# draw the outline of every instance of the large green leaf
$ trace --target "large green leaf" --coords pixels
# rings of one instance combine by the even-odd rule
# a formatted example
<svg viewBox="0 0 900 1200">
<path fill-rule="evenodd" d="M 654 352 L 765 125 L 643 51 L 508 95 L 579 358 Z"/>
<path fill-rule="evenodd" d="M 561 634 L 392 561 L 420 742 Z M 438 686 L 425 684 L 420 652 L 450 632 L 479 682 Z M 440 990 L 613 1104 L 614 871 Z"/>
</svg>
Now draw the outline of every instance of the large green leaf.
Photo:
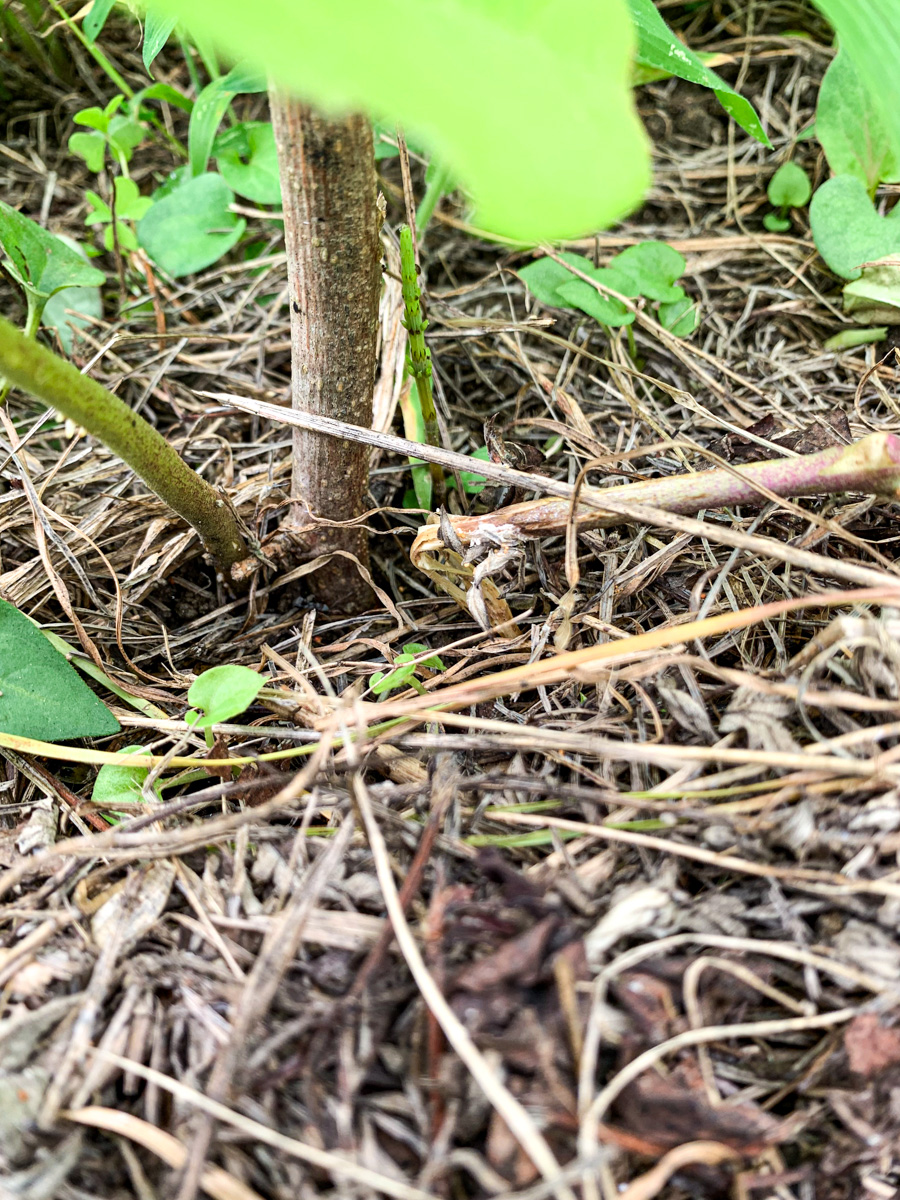
<svg viewBox="0 0 900 1200">
<path fill-rule="evenodd" d="M 649 178 L 647 145 L 628 84 L 635 34 L 625 0 L 451 0 L 411 7 L 406 0 L 257 0 L 249 10 L 244 0 L 154 0 L 154 8 L 175 13 L 193 31 L 210 35 L 226 53 L 260 64 L 278 83 L 327 110 L 365 109 L 376 116 L 398 120 L 472 191 L 481 226 L 526 242 L 575 235 L 610 224 L 640 202 Z"/>
<path fill-rule="evenodd" d="M 888 216 L 881 216 L 875 209 L 863 183 L 856 176 L 842 175 L 830 179 L 817 190 L 810 206 L 810 224 L 817 249 L 831 269 L 846 279 L 853 280 L 860 278 L 861 265 L 900 253 L 900 206 L 895 206 Z"/>
<path fill-rule="evenodd" d="M 51 742 L 117 733 L 120 727 L 118 721 L 82 680 L 66 659 L 28 618 L 8 602 L 0 600 L 0 732 Z"/>
<path fill-rule="evenodd" d="M 896 161 L 900 161 L 900 27 L 900 0 L 814 0 L 816 5 L 836 29 L 843 50 L 847 53 L 868 93 L 870 102 L 880 110 L 883 125 Z"/>
<path fill-rule="evenodd" d="M 841 49 L 828 68 L 821 84 L 816 111 L 816 133 L 834 175 L 852 174 L 861 180 L 869 193 L 873 194 L 878 184 L 884 180 L 893 180 L 898 178 L 898 160 L 880 107 L 863 84 L 858 71 L 845 50 Z"/>
<path fill-rule="evenodd" d="M 246 221 L 228 210 L 235 195 L 219 175 L 203 174 L 187 181 L 155 202 L 137 226 L 138 240 L 154 262 L 175 278 L 202 270 L 219 259 L 238 242 L 246 226 Z"/>
<path fill-rule="evenodd" d="M 643 66 L 667 73 L 712 90 L 725 111 L 747 132 L 766 146 L 771 145 L 753 105 L 706 66 L 701 59 L 675 36 L 658 12 L 652 0 L 627 0 L 638 35 L 637 62 Z"/>
</svg>

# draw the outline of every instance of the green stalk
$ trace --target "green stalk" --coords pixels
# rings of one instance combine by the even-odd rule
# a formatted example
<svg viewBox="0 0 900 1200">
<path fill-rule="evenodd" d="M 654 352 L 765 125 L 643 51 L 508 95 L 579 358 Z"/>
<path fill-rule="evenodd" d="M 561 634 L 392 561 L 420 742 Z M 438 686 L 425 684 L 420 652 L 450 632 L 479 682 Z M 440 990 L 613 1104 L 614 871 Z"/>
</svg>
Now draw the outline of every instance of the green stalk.
<svg viewBox="0 0 900 1200">
<path fill-rule="evenodd" d="M 399 231 L 400 245 L 402 293 L 405 307 L 404 325 L 408 333 L 408 346 L 407 369 L 415 382 L 421 408 L 426 443 L 436 447 L 440 445 L 437 417 L 432 390 L 432 366 L 430 352 L 425 343 L 424 332 L 428 324 L 422 313 L 420 301 L 421 292 L 418 283 L 411 231 L 408 226 L 402 226 Z M 443 498 L 445 490 L 443 471 L 437 463 L 430 463 L 429 468 L 433 486 L 434 500 L 439 503 Z"/>
<path fill-rule="evenodd" d="M 115 68 L 96 43 L 90 41 L 81 28 L 68 14 L 57 0 L 49 0 L 49 4 L 87 51 L 94 59 L 115 86 L 129 99 L 133 98 L 134 94 L 133 90 Z"/>
<path fill-rule="evenodd" d="M 48 404 L 95 436 L 132 468 L 157 495 L 197 531 L 205 547 L 228 580 L 231 566 L 249 555 L 232 510 L 207 482 L 191 469 L 155 428 L 100 384 L 79 372 L 76 367 L 31 339 L 4 318 L 0 317 L 0 373 L 8 382 Z"/>
<path fill-rule="evenodd" d="M 452 185 L 452 174 L 449 168 L 439 163 L 434 169 L 432 176 L 427 182 L 426 190 L 416 213 L 415 221 L 418 237 L 422 237 L 438 202 Z"/>
</svg>

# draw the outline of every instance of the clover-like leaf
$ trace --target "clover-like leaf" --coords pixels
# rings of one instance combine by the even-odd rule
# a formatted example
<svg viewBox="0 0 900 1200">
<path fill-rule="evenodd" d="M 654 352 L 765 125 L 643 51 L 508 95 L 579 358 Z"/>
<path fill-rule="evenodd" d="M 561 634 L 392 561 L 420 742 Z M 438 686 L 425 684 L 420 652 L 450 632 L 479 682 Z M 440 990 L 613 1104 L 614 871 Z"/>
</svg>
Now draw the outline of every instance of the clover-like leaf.
<svg viewBox="0 0 900 1200">
<path fill-rule="evenodd" d="M 622 288 L 614 289 L 629 295 L 642 295 L 649 299 L 673 302 L 683 297 L 683 290 L 672 285 L 683 274 L 686 264 L 684 257 L 668 244 L 657 241 L 645 241 L 629 247 L 615 256 L 610 262 L 610 268 L 626 274 L 633 280 L 636 290 L 632 292 L 624 292 Z"/>
<path fill-rule="evenodd" d="M 89 133 L 77 132 L 71 135 L 68 141 L 68 147 L 71 153 L 84 160 L 90 171 L 96 174 L 102 170 L 107 146 L 107 140 L 103 134 L 96 132 Z"/>
</svg>

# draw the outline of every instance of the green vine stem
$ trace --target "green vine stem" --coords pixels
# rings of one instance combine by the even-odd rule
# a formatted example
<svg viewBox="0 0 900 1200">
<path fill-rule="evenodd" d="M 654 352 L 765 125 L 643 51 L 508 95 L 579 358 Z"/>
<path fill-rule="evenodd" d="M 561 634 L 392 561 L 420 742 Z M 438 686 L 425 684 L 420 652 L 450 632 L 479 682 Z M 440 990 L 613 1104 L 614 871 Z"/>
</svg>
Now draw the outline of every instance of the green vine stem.
<svg viewBox="0 0 900 1200">
<path fill-rule="evenodd" d="M 415 382 L 421 409 L 426 443 L 436 447 L 440 445 L 437 417 L 432 390 L 432 366 L 430 352 L 425 343 L 424 332 L 428 324 L 422 313 L 411 229 L 404 225 L 399 230 L 402 290 L 405 312 L 403 323 L 408 333 L 408 348 L 407 369 Z M 438 463 L 429 463 L 435 504 L 441 502 L 445 492 L 444 474 Z"/>
<path fill-rule="evenodd" d="M 48 404 L 92 434 L 131 467 L 158 496 L 196 530 L 205 547 L 228 580 L 231 566 L 250 555 L 231 508 L 206 481 L 191 469 L 155 428 L 100 384 L 81 374 L 76 367 L 31 339 L 4 318 L 0 317 L 0 373 L 8 382 Z"/>
</svg>

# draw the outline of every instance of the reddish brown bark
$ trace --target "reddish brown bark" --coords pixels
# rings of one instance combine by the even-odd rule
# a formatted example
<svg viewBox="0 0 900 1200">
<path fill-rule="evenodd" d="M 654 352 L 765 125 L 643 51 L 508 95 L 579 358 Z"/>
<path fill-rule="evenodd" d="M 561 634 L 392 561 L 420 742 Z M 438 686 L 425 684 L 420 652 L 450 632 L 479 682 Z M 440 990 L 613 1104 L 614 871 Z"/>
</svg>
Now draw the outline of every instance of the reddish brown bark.
<svg viewBox="0 0 900 1200">
<path fill-rule="evenodd" d="M 292 351 L 292 405 L 297 410 L 335 417 L 365 427 L 371 427 L 380 280 L 380 246 L 372 131 L 365 116 L 327 117 L 299 101 L 272 92 L 270 99 L 281 177 L 291 311 Z M 358 516 L 367 509 L 368 448 L 296 428 L 293 434 L 292 506 L 286 526 L 298 539 L 305 558 L 345 550 L 369 566 L 366 530 L 316 524 L 315 517 L 342 522 Z M 358 612 L 373 602 L 372 592 L 351 561 L 341 555 L 306 578 L 315 598 L 342 612 Z"/>
</svg>

